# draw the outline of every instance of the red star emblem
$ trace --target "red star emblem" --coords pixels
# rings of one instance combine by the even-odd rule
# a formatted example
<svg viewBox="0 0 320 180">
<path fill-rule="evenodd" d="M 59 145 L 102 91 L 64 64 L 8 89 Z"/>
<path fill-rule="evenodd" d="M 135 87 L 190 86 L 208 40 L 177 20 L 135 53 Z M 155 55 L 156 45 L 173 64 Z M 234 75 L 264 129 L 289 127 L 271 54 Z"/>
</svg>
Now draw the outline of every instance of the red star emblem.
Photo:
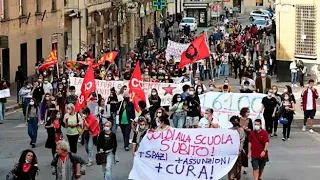
<svg viewBox="0 0 320 180">
<path fill-rule="evenodd" d="M 162 87 L 165 91 L 164 96 L 168 94 L 174 95 L 173 94 L 173 90 L 177 87 L 171 87 L 169 84 L 168 87 Z"/>
</svg>

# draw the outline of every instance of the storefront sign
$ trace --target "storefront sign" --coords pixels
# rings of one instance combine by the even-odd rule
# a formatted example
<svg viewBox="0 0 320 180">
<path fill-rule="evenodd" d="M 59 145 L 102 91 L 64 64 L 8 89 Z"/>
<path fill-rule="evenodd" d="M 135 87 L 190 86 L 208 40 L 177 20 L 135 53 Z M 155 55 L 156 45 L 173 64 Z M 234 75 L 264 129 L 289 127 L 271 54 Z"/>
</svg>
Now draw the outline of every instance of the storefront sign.
<svg viewBox="0 0 320 180">
<path fill-rule="evenodd" d="M 143 4 L 141 4 L 140 9 L 140 18 L 143 18 L 145 15 L 145 9 Z"/>
<path fill-rule="evenodd" d="M 166 59 L 169 60 L 171 59 L 171 56 L 173 56 L 175 62 L 180 62 L 181 54 L 189 47 L 189 43 L 187 44 L 178 43 L 170 40 L 168 40 L 168 42 L 167 47 L 165 51 L 166 51 Z"/>
<path fill-rule="evenodd" d="M 178 84 L 172 83 L 160 83 L 148 82 L 144 82 L 143 85 L 145 93 L 148 98 L 151 94 L 151 90 L 154 88 L 157 90 L 159 95 L 161 99 L 161 106 L 167 106 L 171 105 L 172 98 L 175 94 L 179 93 L 179 95 L 182 91 L 182 87 L 186 84 L 190 84 L 188 83 L 182 83 Z M 123 85 L 128 85 L 128 82 L 122 81 L 114 81 L 96 80 L 96 92 L 106 99 L 109 97 L 111 88 L 114 87 L 117 92 L 119 92 L 119 91 Z M 77 95 L 78 94 L 80 94 L 80 91 L 83 80 L 83 78 L 80 78 L 70 77 L 70 86 L 75 86 Z"/>
<path fill-rule="evenodd" d="M 128 179 L 141 180 L 175 180 L 179 179 L 184 180 L 217 180 L 223 178 L 230 171 L 237 160 L 239 152 L 240 142 L 239 134 L 237 130 L 225 129 L 211 129 L 207 128 L 203 129 L 182 129 L 169 128 L 168 130 L 161 132 L 148 132 L 144 137 L 139 145 L 139 149 L 135 154 L 133 166 Z"/>
</svg>

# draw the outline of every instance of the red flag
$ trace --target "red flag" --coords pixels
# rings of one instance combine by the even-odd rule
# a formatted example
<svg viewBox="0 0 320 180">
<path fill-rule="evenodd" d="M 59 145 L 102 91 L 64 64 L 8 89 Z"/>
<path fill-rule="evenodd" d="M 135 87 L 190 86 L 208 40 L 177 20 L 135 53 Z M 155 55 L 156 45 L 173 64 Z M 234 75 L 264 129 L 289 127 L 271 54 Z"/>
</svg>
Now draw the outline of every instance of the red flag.
<svg viewBox="0 0 320 180">
<path fill-rule="evenodd" d="M 87 100 L 90 94 L 96 90 L 96 85 L 94 77 L 94 74 L 92 66 L 89 66 L 87 71 L 86 72 L 84 79 L 82 83 L 81 89 L 81 93 L 78 98 L 75 107 L 75 112 L 77 112 L 85 107 L 86 105 Z"/>
<path fill-rule="evenodd" d="M 55 48 L 50 52 L 50 53 L 45 61 L 45 63 L 53 61 L 56 61 L 57 59 L 57 52 Z"/>
<path fill-rule="evenodd" d="M 54 61 L 44 62 L 38 69 L 42 71 L 46 71 L 50 66 L 53 66 L 57 64 L 57 60 L 52 60 Z"/>
<path fill-rule="evenodd" d="M 101 57 L 97 64 L 94 65 L 94 69 L 95 68 L 101 65 L 102 64 L 103 64 L 107 61 L 111 63 L 113 63 L 115 59 L 118 54 L 118 52 L 114 51 L 106 53 L 102 56 L 104 57 Z"/>
<path fill-rule="evenodd" d="M 205 34 L 201 34 L 200 36 L 193 41 L 191 43 L 187 49 L 181 55 L 181 60 L 178 66 L 178 68 L 182 68 L 186 65 L 194 63 L 202 59 L 204 59 L 210 56 L 210 52 L 206 42 L 206 36 Z"/>
<path fill-rule="evenodd" d="M 94 60 L 95 59 L 88 59 L 90 60 L 81 61 L 77 61 L 77 63 L 84 65 L 91 66 L 93 64 Z"/>
<path fill-rule="evenodd" d="M 138 61 L 132 75 L 128 85 L 129 85 L 129 93 L 131 96 L 132 102 L 134 105 L 136 111 L 139 112 L 140 112 L 140 107 L 139 109 L 138 102 L 141 101 L 145 101 L 146 103 L 146 96 L 143 89 L 143 83 L 140 67 L 140 62 Z"/>
</svg>

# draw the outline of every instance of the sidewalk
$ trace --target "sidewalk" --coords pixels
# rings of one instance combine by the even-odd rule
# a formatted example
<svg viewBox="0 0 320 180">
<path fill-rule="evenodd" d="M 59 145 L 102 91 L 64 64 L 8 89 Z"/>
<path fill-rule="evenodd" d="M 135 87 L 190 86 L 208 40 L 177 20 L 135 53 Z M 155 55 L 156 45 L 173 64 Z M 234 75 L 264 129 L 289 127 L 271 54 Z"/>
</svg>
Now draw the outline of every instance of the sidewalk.
<svg viewBox="0 0 320 180">
<path fill-rule="evenodd" d="M 6 109 L 6 113 L 9 113 L 14 111 L 20 109 L 20 107 L 18 103 L 17 102 L 17 83 L 12 83 L 10 89 L 11 96 L 8 98 L 7 99 Z"/>
</svg>

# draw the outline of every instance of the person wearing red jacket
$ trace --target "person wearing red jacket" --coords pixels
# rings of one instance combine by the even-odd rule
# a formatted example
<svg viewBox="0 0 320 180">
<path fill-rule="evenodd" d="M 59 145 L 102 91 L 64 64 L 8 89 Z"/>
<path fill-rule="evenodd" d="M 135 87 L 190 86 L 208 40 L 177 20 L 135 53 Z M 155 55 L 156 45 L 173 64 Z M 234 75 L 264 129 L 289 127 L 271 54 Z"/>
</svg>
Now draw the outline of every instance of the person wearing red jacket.
<svg viewBox="0 0 320 180">
<path fill-rule="evenodd" d="M 100 127 L 98 121 L 95 117 L 93 113 L 91 113 L 89 108 L 86 107 L 82 112 L 83 116 L 84 124 L 84 137 L 85 147 L 88 157 L 88 162 L 87 166 L 92 166 L 93 150 L 93 144 L 96 144 L 97 137 L 99 136 L 100 131 Z"/>
<path fill-rule="evenodd" d="M 309 87 L 302 91 L 301 96 L 301 108 L 304 112 L 304 122 L 303 126 L 302 131 L 306 131 L 306 124 L 309 118 L 309 127 L 310 127 L 309 131 L 312 135 L 314 133 L 313 128 L 313 122 L 316 112 L 316 108 L 317 104 L 316 103 L 316 98 L 317 100 L 319 96 L 317 90 L 313 87 L 314 85 L 314 81 L 313 79 L 309 79 Z"/>
</svg>

